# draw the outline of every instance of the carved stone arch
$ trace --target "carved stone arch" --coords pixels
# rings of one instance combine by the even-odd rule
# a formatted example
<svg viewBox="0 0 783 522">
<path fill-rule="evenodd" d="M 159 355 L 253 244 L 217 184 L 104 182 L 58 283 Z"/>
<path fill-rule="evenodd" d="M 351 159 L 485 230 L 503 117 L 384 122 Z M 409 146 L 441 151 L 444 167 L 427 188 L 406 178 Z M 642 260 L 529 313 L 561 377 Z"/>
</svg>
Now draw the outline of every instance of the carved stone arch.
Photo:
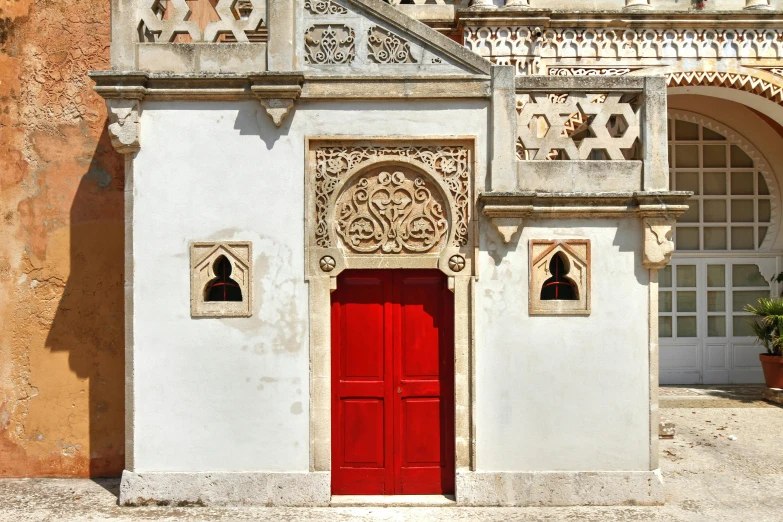
<svg viewBox="0 0 783 522">
<path fill-rule="evenodd" d="M 682 120 L 701 125 L 726 137 L 729 144 L 737 146 L 753 160 L 755 169 L 761 174 L 768 187 L 770 195 L 770 224 L 762 244 L 758 246 L 757 251 L 767 251 L 771 250 L 780 227 L 781 214 L 780 205 L 780 189 L 777 179 L 764 155 L 746 138 L 730 127 L 706 116 L 694 112 L 679 110 L 669 110 L 668 114 L 670 118 Z"/>
<path fill-rule="evenodd" d="M 429 266 L 440 269 L 449 275 L 473 274 L 472 179 L 472 143 L 466 140 L 389 140 L 341 142 L 322 141 L 308 146 L 307 220 L 308 268 L 312 276 L 322 271 L 321 260 L 325 255 L 331 258 L 324 262 L 333 277 L 345 268 L 370 266 L 382 262 L 384 267 Z M 360 192 L 358 201 L 352 198 L 363 179 L 367 190 L 377 190 L 382 183 L 396 184 L 415 208 L 409 210 L 424 217 L 415 222 L 404 222 L 404 235 L 409 237 L 435 232 L 438 237 L 438 248 L 425 242 L 410 241 L 373 249 L 370 236 L 383 229 L 380 208 L 369 209 Z M 364 214 L 368 220 L 349 222 L 352 218 L 351 214 Z M 346 239 L 346 226 L 353 227 L 354 236 Z M 395 227 L 386 219 L 385 234 Z"/>
</svg>

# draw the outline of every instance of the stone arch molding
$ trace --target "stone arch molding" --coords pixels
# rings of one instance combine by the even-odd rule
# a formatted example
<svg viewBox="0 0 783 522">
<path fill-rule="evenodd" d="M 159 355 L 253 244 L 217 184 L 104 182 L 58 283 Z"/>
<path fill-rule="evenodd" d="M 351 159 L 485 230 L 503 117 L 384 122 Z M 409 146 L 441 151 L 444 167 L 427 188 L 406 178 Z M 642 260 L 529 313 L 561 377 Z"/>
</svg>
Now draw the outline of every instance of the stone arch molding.
<svg viewBox="0 0 783 522">
<path fill-rule="evenodd" d="M 367 146 L 367 142 L 313 143 L 309 151 L 308 186 L 308 241 L 311 275 L 321 275 L 325 272 L 334 277 L 344 268 L 370 268 L 378 264 L 388 268 L 425 267 L 439 268 L 449 276 L 473 274 L 472 254 L 473 238 L 471 223 L 472 181 L 472 149 L 468 143 L 413 143 L 409 140 L 403 143 L 384 142 Z"/>
<path fill-rule="evenodd" d="M 780 190 L 776 177 L 771 169 L 769 164 L 761 152 L 748 140 L 731 128 L 708 117 L 697 113 L 679 110 L 671 110 L 667 112 L 669 117 L 694 123 L 699 124 L 724 136 L 730 144 L 738 146 L 753 160 L 756 170 L 765 178 L 770 194 L 770 204 L 771 208 L 770 223 L 767 233 L 758 251 L 770 251 L 778 234 L 780 218 Z"/>
</svg>

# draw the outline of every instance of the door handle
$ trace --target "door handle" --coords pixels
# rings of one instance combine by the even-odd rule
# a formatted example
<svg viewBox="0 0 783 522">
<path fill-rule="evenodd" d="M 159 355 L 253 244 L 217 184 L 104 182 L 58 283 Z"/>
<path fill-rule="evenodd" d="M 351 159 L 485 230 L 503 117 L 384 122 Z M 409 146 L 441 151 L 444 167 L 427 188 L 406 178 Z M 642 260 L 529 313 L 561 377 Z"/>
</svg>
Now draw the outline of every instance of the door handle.
<svg viewBox="0 0 783 522">
<path fill-rule="evenodd" d="M 402 391 L 401 387 L 398 387 L 397 392 L 399 394 L 403 393 L 402 392 Z"/>
</svg>

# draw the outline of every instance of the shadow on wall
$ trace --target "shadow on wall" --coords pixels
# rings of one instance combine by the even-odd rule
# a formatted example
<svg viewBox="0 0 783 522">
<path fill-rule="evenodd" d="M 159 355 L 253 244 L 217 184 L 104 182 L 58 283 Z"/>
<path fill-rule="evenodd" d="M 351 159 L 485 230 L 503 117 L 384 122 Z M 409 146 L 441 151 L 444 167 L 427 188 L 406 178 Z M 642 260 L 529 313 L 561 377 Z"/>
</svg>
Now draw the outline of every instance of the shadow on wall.
<svg viewBox="0 0 783 522">
<path fill-rule="evenodd" d="M 83 380 L 88 391 L 89 415 L 86 425 L 89 431 L 89 448 L 81 448 L 81 453 L 89 453 L 89 477 L 118 476 L 124 468 L 124 210 L 123 202 L 124 178 L 123 158 L 113 149 L 105 126 L 85 173 L 81 178 L 70 211 L 70 272 L 45 345 L 54 352 L 67 350 L 70 370 Z"/>
</svg>

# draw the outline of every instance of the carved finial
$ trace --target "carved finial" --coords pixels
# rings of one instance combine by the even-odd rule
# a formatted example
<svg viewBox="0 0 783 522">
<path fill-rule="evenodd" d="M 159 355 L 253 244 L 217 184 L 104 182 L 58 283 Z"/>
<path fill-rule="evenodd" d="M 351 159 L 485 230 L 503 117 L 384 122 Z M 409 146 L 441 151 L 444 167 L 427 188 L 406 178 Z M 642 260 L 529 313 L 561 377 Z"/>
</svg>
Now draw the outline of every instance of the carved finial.
<svg viewBox="0 0 783 522">
<path fill-rule="evenodd" d="M 139 101 L 134 99 L 107 99 L 106 103 L 109 120 L 108 130 L 111 138 L 112 144 L 117 151 L 122 154 L 129 154 L 140 150 L 140 110 Z"/>
<path fill-rule="evenodd" d="M 674 244 L 672 240 L 674 220 L 663 217 L 648 217 L 643 219 L 644 235 L 643 258 L 643 266 L 649 269 L 662 269 L 669 263 L 674 249 Z"/>
</svg>

